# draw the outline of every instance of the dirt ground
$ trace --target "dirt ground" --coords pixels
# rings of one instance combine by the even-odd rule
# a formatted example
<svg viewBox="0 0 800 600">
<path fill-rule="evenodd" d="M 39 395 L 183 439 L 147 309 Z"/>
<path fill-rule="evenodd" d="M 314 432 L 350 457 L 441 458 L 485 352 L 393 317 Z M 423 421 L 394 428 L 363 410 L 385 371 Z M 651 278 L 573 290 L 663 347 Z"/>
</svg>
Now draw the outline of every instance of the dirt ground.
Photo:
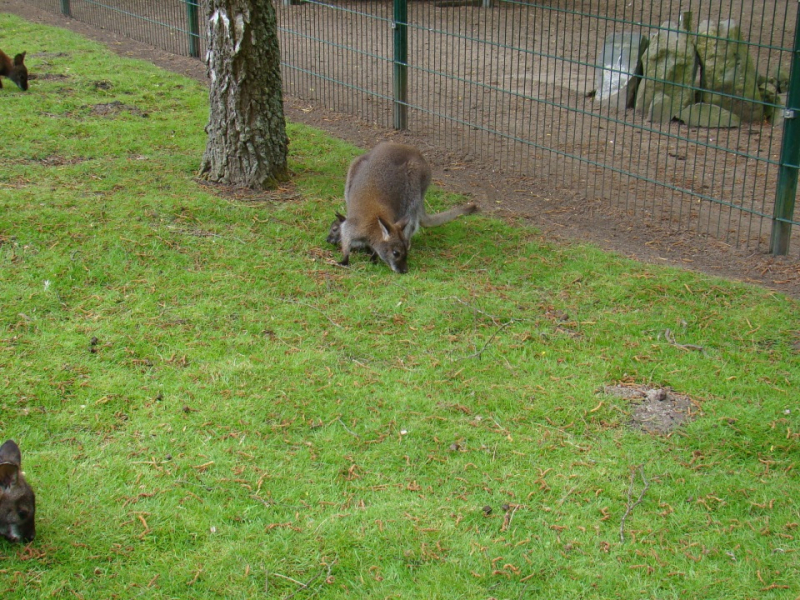
<svg viewBox="0 0 800 600">
<path fill-rule="evenodd" d="M 694 416 L 701 412 L 700 403 L 688 396 L 677 392 L 669 388 L 651 388 L 645 385 L 632 383 L 626 383 L 603 387 L 604 394 L 627 399 L 631 405 L 630 420 L 629 424 L 632 428 L 653 434 L 668 434 L 687 422 L 693 420 Z"/>
<path fill-rule="evenodd" d="M 512 219 L 523 219 L 541 230 L 543 236 L 566 243 L 589 241 L 607 249 L 646 263 L 674 265 L 700 272 L 744 281 L 776 290 L 800 299 L 800 262 L 795 251 L 791 257 L 776 257 L 732 246 L 709 236 L 660 226 L 657 220 L 645 222 L 589 197 L 580 190 L 572 191 L 537 181 L 533 189 L 529 180 L 507 175 L 500 176 L 491 166 L 474 163 L 466 170 L 447 152 L 411 135 L 383 129 L 353 117 L 325 110 L 298 98 L 287 97 L 285 103 L 288 120 L 310 124 L 366 149 L 381 140 L 391 139 L 419 145 L 434 168 L 434 182 L 442 188 L 471 196 L 485 212 Z M 0 11 L 13 13 L 31 21 L 66 28 L 105 44 L 120 55 L 149 61 L 161 67 L 206 82 L 205 66 L 198 60 L 170 54 L 114 33 L 32 7 L 23 0 L 0 0 Z M 327 219 L 319 226 L 323 240 L 329 224 Z M 796 231 L 793 246 L 800 243 Z"/>
</svg>

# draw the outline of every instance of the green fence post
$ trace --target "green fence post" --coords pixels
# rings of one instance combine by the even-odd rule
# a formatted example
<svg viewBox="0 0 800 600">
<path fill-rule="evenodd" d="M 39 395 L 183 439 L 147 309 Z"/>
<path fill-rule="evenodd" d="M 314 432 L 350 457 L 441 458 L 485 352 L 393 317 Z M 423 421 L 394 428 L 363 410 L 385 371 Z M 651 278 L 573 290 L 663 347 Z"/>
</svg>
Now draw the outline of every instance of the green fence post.
<svg viewBox="0 0 800 600">
<path fill-rule="evenodd" d="M 189 41 L 189 56 L 197 59 L 200 55 L 200 38 L 198 0 L 186 0 Z"/>
<path fill-rule="evenodd" d="M 62 14 L 68 17 L 71 17 L 71 11 L 70 0 L 61 0 L 61 8 Z"/>
<path fill-rule="evenodd" d="M 394 0 L 394 19 L 392 25 L 394 32 L 394 125 L 395 129 L 402 130 L 407 129 L 407 116 L 408 84 L 407 61 L 408 48 L 407 27 L 407 0 Z"/>
<path fill-rule="evenodd" d="M 800 166 L 800 12 L 799 10 L 796 24 L 790 76 L 788 97 L 784 125 L 784 131 L 774 209 L 773 213 L 770 252 L 775 255 L 783 255 L 788 254 L 798 181 L 798 170 Z"/>
</svg>

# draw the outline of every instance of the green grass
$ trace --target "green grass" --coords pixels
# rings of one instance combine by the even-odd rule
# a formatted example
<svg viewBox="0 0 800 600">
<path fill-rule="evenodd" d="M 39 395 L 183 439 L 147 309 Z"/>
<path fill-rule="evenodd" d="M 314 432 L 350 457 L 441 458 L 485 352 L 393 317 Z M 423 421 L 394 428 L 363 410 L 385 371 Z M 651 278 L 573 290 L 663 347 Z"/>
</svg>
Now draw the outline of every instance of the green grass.
<svg viewBox="0 0 800 600">
<path fill-rule="evenodd" d="M 290 124 L 292 189 L 258 199 L 218 195 L 194 179 L 205 144 L 206 92 L 200 84 L 144 63 L 127 60 L 70 33 L 0 15 L 4 51 L 26 50 L 33 79 L 27 95 L 6 81 L 0 97 L 0 437 L 20 442 L 25 469 L 38 497 L 37 539 L 28 547 L 0 542 L 0 595 L 4 598 L 497 598 L 797 598 L 800 594 L 800 406 L 799 303 L 772 292 L 680 270 L 643 265 L 586 245 L 556 246 L 531 229 L 478 215 L 417 235 L 406 277 L 356 254 L 348 270 L 334 265 L 339 253 L 323 242 L 335 209 L 340 209 L 345 167 L 361 151 L 307 127 Z M 597 389 L 621 381 L 671 387 L 695 399 L 695 420 L 668 436 L 652 436 L 629 427 L 630 404 Z M 436 190 L 428 198 L 435 209 L 460 201 Z M 704 352 L 686 351 L 664 340 L 667 327 L 681 344 L 702 345 Z M 94 107 L 114 102 L 125 107 L 105 115 Z"/>
</svg>

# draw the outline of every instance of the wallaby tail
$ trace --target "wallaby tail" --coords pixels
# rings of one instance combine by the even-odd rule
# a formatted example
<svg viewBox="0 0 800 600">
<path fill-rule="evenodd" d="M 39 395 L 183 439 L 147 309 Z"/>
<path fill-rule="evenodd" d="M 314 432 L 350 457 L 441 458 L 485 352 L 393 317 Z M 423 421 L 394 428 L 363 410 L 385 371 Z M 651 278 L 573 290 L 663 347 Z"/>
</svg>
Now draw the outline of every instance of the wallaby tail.
<svg viewBox="0 0 800 600">
<path fill-rule="evenodd" d="M 466 204 L 454 207 L 446 211 L 432 215 L 425 214 L 420 220 L 420 224 L 426 228 L 438 226 L 449 222 L 459 217 L 459 216 L 471 214 L 478 210 L 478 206 L 473 203 Z"/>
</svg>

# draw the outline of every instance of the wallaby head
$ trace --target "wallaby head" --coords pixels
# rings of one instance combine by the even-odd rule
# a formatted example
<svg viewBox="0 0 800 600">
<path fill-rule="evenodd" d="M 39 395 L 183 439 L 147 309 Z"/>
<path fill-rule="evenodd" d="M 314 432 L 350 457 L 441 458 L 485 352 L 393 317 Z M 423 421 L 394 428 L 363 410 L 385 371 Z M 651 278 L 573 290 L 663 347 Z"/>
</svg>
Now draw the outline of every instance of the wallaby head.
<svg viewBox="0 0 800 600">
<path fill-rule="evenodd" d="M 336 246 L 340 245 L 341 237 L 341 229 L 342 223 L 346 220 L 345 216 L 341 215 L 339 212 L 335 212 L 335 218 L 330 227 L 328 235 L 326 239 L 327 242 Z"/>
<path fill-rule="evenodd" d="M 394 271 L 403 275 L 408 272 L 407 260 L 409 247 L 409 243 L 405 236 L 404 231 L 408 221 L 407 217 L 393 224 L 388 222 L 381 217 L 378 217 L 377 221 L 380 233 L 380 239 L 372 240 L 369 245 L 378 257 L 386 263 Z"/>
<path fill-rule="evenodd" d="M 17 85 L 22 91 L 28 91 L 28 71 L 24 63 L 26 52 L 15 55 L 13 61 L 0 50 L 0 76 L 4 75 Z M 2 88 L 2 84 L 0 81 L 0 88 Z"/>
<path fill-rule="evenodd" d="M 19 447 L 13 440 L 7 440 L 0 448 L 0 536 L 4 537 L 11 542 L 32 541 L 35 536 L 35 496 L 33 491 L 25 480 L 21 471 L 21 455 Z"/>
</svg>

